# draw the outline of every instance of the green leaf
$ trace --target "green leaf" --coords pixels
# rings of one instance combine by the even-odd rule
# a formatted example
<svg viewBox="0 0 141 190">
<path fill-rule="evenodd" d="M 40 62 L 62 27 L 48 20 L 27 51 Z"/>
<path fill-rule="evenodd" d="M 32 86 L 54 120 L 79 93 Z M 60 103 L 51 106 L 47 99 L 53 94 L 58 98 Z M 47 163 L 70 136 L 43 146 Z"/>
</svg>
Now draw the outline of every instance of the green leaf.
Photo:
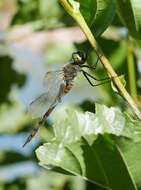
<svg viewBox="0 0 141 190">
<path fill-rule="evenodd" d="M 87 0 L 87 4 L 85 0 L 78 0 L 78 1 L 80 4 L 80 10 L 88 25 L 91 26 L 94 20 L 95 14 L 96 14 L 97 2 L 96 0 Z"/>
<path fill-rule="evenodd" d="M 141 154 L 141 144 L 140 142 L 132 143 L 132 141 L 122 138 L 118 139 L 116 141 L 117 148 L 120 150 L 121 154 L 123 153 L 122 158 L 123 156 L 124 161 L 126 164 L 133 181 L 134 181 L 135 186 L 137 186 L 136 189 L 141 189 L 141 182 L 140 178 L 141 170 L 141 160 L 140 162 Z"/>
<path fill-rule="evenodd" d="M 97 40 L 99 41 L 98 42 L 101 48 L 105 55 L 109 58 L 110 62 L 115 69 L 117 69 L 122 65 L 125 60 L 127 56 L 127 48 L 128 46 L 127 41 L 123 40 L 117 41 L 101 38 Z"/>
<path fill-rule="evenodd" d="M 116 9 L 116 1 L 114 0 L 97 0 L 97 8 L 95 17 L 91 27 L 92 32 L 93 32 L 96 37 L 101 35 L 107 28 L 110 25 L 114 18 Z"/>
<path fill-rule="evenodd" d="M 125 1 L 117 0 L 118 6 L 118 13 L 121 19 L 128 29 L 130 33 L 133 37 L 141 39 L 141 1 L 139 0 L 127 0 Z"/>
<path fill-rule="evenodd" d="M 141 162 L 139 158 L 135 163 L 134 161 L 135 157 L 132 154 L 133 152 L 128 145 L 132 144 L 138 154 L 141 155 L 140 140 L 141 142 L 141 123 L 124 114 L 117 108 L 113 107 L 109 108 L 103 105 L 96 105 L 96 112 L 95 114 L 88 112 L 84 113 L 79 111 L 80 112 L 73 112 L 68 110 L 62 119 L 57 121 L 54 126 L 54 130 L 56 135 L 54 139 L 48 143 L 45 144 L 39 147 L 36 151 L 37 156 L 42 166 L 48 169 L 52 169 L 63 173 L 67 172 L 69 174 L 78 175 L 102 187 L 114 190 L 124 189 L 125 190 L 133 190 L 137 189 L 136 184 L 140 187 L 139 178 L 140 168 Z M 126 151 L 128 147 L 128 153 L 124 151 L 124 142 L 126 145 Z M 135 165 L 136 171 L 131 165 Z M 138 170 L 137 165 L 140 165 Z M 128 159 L 126 160 L 127 155 Z"/>
<path fill-rule="evenodd" d="M 96 37 L 101 35 L 111 23 L 115 15 L 116 5 L 116 1 L 114 0 L 88 0 L 86 4 L 86 1 L 84 0 L 79 0 L 80 4 L 80 10 L 86 21 L 89 26 L 90 28 L 91 26 L 91 30 Z"/>
</svg>

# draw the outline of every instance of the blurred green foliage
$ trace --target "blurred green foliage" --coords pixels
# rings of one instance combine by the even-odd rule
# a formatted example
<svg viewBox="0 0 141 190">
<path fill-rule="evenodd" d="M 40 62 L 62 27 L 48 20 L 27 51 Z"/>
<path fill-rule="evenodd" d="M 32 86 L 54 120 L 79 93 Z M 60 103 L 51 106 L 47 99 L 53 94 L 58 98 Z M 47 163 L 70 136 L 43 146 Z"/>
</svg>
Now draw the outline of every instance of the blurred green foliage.
<svg viewBox="0 0 141 190">
<path fill-rule="evenodd" d="M 18 10 L 16 14 L 13 19 L 13 24 L 20 24 L 28 22 L 35 20 L 37 20 L 39 17 L 39 0 L 34 1 L 34 0 L 23 1 L 19 0 L 17 2 L 17 4 Z M 34 14 L 34 19 L 33 17 Z"/>
<path fill-rule="evenodd" d="M 1 89 L 0 94 L 0 103 L 2 103 L 8 101 L 8 95 L 11 89 L 11 87 L 15 84 L 19 86 L 17 87 L 20 87 L 24 85 L 25 81 L 25 76 L 16 72 L 12 67 L 12 63 L 13 59 L 8 56 L 1 56 L 0 59 L 0 72 L 1 72 L 0 76 L 1 86 L 0 84 Z M 2 82 L 3 81 L 5 82 Z"/>
<path fill-rule="evenodd" d="M 25 24 L 29 22 L 32 24 L 35 30 L 42 30 L 56 28 L 64 26 L 72 26 L 74 23 L 73 19 L 67 15 L 65 13 L 57 2 L 57 0 L 48 1 L 44 0 L 35 0 L 37 1 L 32 0 L 28 0 L 24 1 L 20 0 L 17 0 L 17 4 L 18 10 L 12 21 L 12 25 L 21 24 Z"/>
</svg>

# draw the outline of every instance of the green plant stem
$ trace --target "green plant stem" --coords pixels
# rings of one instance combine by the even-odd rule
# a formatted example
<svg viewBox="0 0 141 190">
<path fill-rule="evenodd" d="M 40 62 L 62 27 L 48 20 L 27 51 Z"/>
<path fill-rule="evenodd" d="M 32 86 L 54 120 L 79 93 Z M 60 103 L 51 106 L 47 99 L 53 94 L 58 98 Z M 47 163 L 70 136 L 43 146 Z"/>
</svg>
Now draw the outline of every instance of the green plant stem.
<svg viewBox="0 0 141 190">
<path fill-rule="evenodd" d="M 133 48 L 131 43 L 133 43 L 129 41 L 128 44 L 128 50 L 127 57 L 128 71 L 129 85 L 131 96 L 135 99 L 133 100 L 137 101 L 137 93 L 136 80 L 135 67 L 133 53 Z"/>
<path fill-rule="evenodd" d="M 136 104 L 132 98 L 128 93 L 124 87 L 122 83 L 118 77 L 116 73 L 113 69 L 108 60 L 104 55 L 97 43 L 87 24 L 84 19 L 79 10 L 80 9 L 75 9 L 69 4 L 67 0 L 59 0 L 59 1 L 64 8 L 77 22 L 81 28 L 84 33 L 86 37 L 87 38 L 94 49 L 96 53 L 104 67 L 107 71 L 108 74 L 113 81 L 119 91 L 119 92 L 127 101 L 131 107 L 137 117 L 141 120 L 141 113 L 138 108 Z"/>
</svg>

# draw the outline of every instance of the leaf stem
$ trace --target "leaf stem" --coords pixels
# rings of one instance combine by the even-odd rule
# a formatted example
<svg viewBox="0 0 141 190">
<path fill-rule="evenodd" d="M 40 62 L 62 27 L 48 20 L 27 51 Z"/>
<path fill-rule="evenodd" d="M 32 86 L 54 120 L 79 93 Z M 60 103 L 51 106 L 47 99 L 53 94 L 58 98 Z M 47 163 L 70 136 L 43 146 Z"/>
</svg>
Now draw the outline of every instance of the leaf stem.
<svg viewBox="0 0 141 190">
<path fill-rule="evenodd" d="M 114 70 L 113 69 L 107 58 L 104 55 L 102 51 L 98 45 L 86 22 L 85 21 L 80 11 L 73 8 L 70 3 L 69 4 L 67 0 L 59 0 L 59 1 L 64 8 L 77 22 L 81 28 L 84 33 L 86 37 L 87 38 L 94 49 L 101 62 L 106 70 L 107 70 L 108 74 L 113 81 L 120 93 L 127 101 L 131 107 L 137 117 L 141 120 L 141 113 L 136 104 L 132 98 L 128 93 L 124 87 L 122 83 L 118 77 L 118 76 Z"/>
<path fill-rule="evenodd" d="M 136 81 L 135 66 L 133 54 L 133 45 L 131 43 L 133 42 L 129 41 L 128 44 L 127 60 L 128 68 L 129 85 L 131 95 L 134 99 L 137 103 L 137 92 Z"/>
</svg>

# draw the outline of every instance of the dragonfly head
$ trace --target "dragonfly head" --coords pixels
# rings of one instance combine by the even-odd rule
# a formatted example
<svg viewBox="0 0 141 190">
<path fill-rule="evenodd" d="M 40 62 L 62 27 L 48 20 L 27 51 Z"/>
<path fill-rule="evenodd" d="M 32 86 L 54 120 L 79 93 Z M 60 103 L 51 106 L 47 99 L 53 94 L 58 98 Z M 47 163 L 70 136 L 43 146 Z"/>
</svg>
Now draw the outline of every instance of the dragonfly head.
<svg viewBox="0 0 141 190">
<path fill-rule="evenodd" d="M 87 58 L 87 56 L 85 52 L 81 51 L 77 51 L 78 52 L 74 52 L 72 55 L 73 63 L 76 64 L 80 65 L 84 64 Z"/>
</svg>

